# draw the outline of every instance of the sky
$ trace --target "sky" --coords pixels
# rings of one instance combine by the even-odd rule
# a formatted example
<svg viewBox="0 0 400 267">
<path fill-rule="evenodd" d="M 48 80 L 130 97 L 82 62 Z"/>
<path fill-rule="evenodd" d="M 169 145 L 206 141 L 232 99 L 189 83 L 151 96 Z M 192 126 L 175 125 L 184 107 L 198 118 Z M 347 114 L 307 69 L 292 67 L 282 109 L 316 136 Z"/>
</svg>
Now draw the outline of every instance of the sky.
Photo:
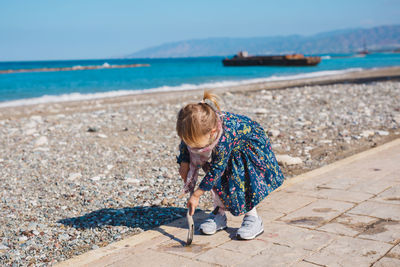
<svg viewBox="0 0 400 267">
<path fill-rule="evenodd" d="M 400 24 L 400 0 L 282 0 L 278 1 L 270 0 L 203 0 L 199 1 L 155 0 L 138 1 L 134 0 L 34 0 L 0 1 L 0 61 L 79 59 L 92 59 L 124 56 L 142 49 L 170 42 L 192 39 L 198 39 L 214 37 L 254 37 L 296 34 L 307 35 L 328 31 L 351 28 L 370 28 L 375 26 Z"/>
</svg>

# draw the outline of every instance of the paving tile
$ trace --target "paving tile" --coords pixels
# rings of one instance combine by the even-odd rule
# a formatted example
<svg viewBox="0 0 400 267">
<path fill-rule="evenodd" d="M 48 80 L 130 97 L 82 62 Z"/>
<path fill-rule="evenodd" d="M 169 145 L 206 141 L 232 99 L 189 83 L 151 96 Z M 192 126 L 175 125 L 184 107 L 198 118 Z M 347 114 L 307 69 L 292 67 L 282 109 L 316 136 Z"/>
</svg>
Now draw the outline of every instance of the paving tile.
<svg viewBox="0 0 400 267">
<path fill-rule="evenodd" d="M 393 181 L 387 180 L 381 177 L 378 178 L 374 177 L 367 182 L 363 181 L 359 182 L 360 183 L 355 184 L 348 188 L 348 191 L 355 192 L 361 192 L 373 194 L 377 194 L 385 190 L 393 185 Z"/>
<path fill-rule="evenodd" d="M 251 255 L 248 255 L 237 252 L 226 250 L 218 247 L 209 250 L 195 258 L 197 260 L 213 264 L 217 264 L 226 266 L 230 266 L 234 265 L 239 264 L 247 260 L 250 256 Z"/>
<path fill-rule="evenodd" d="M 365 266 L 369 266 L 385 254 L 391 247 L 392 245 L 381 242 L 348 237 L 340 236 L 327 246 L 319 251 L 306 257 L 305 260 L 316 264 L 331 266 L 355 266 L 360 267 Z"/>
<path fill-rule="evenodd" d="M 147 250 L 140 253 L 134 254 L 125 254 L 125 257 L 122 259 L 114 261 L 110 266 L 116 267 L 131 266 L 214 266 L 214 265 L 202 262 L 190 260 L 183 257 L 155 251 L 151 250 Z M 96 265 L 99 266 L 105 266 L 103 265 Z"/>
<path fill-rule="evenodd" d="M 310 251 L 316 251 L 321 248 L 333 241 L 336 236 L 332 234 L 313 230 L 306 229 L 285 224 L 281 223 L 272 223 L 264 226 L 264 233 L 256 238 L 277 244 L 293 248 L 309 250 Z"/>
<path fill-rule="evenodd" d="M 395 244 L 399 242 L 400 242 L 400 221 L 389 221 L 382 219 L 375 223 L 364 232 L 357 237 L 362 238 L 363 238 L 381 241 Z"/>
<path fill-rule="evenodd" d="M 322 265 L 317 265 L 310 262 L 309 262 L 302 260 L 302 261 L 294 263 L 295 264 L 293 264 L 289 266 L 302 267 L 319 267 Z"/>
<path fill-rule="evenodd" d="M 372 201 L 367 201 L 357 205 L 357 206 L 348 211 L 348 213 L 354 214 L 365 215 L 369 216 L 376 217 L 388 220 L 395 220 L 400 221 L 400 205 L 396 205 L 378 202 Z"/>
<path fill-rule="evenodd" d="M 266 249 L 270 246 L 271 242 L 260 239 L 255 239 L 257 240 L 251 240 L 247 241 L 241 240 L 232 240 L 225 243 L 219 246 L 221 248 L 246 254 L 251 255 L 255 255 L 262 251 Z"/>
<path fill-rule="evenodd" d="M 392 204 L 396 204 L 400 205 L 400 184 L 396 184 L 394 185 L 382 192 L 380 194 L 370 200 L 381 202 Z"/>
<path fill-rule="evenodd" d="M 373 194 L 361 192 L 350 192 L 345 190 L 335 189 L 330 189 L 322 187 L 319 187 L 314 190 L 310 191 L 311 190 L 302 190 L 299 194 L 313 197 L 323 199 L 329 199 L 349 202 L 358 203 L 359 203 L 368 199 L 369 199 L 374 196 Z"/>
<path fill-rule="evenodd" d="M 301 260 L 312 252 L 306 250 L 279 245 L 271 243 L 268 243 L 266 249 L 249 259 L 242 263 L 234 266 L 248 267 L 249 266 L 266 266 L 270 267 L 279 266 L 279 267 L 284 266 L 297 266 L 297 263 L 301 261 Z"/>
<path fill-rule="evenodd" d="M 352 207 L 353 207 L 353 203 L 349 203 L 332 200 L 320 199 L 312 203 L 279 219 L 289 224 L 307 227 L 314 228 L 318 227 L 322 225 L 341 214 Z"/>
<path fill-rule="evenodd" d="M 174 239 L 169 240 L 155 246 L 155 250 L 162 252 L 166 252 L 189 258 L 194 258 L 194 257 L 203 253 L 228 241 L 232 240 L 232 228 L 231 232 L 223 230 L 218 232 L 213 235 L 202 235 L 197 230 L 194 236 L 192 244 L 188 247 L 185 246 L 187 238 L 187 231 L 182 231 L 176 235 Z"/>
<path fill-rule="evenodd" d="M 370 226 L 374 223 L 378 221 L 379 219 L 367 216 L 350 214 L 349 213 L 345 213 L 340 216 L 336 218 L 332 221 L 318 228 L 320 230 L 332 233 L 343 235 L 351 236 L 353 237 L 363 232 Z"/>
<path fill-rule="evenodd" d="M 289 213 L 293 211 L 303 207 L 318 199 L 310 197 L 304 196 L 297 193 L 277 192 L 277 194 L 273 194 L 265 199 L 261 204 L 257 206 L 257 210 L 264 211 L 270 211 L 268 212 L 274 211 L 280 213 L 280 214 L 285 213 Z M 290 201 L 287 200 L 290 199 Z"/>
<path fill-rule="evenodd" d="M 383 257 L 377 262 L 372 266 L 375 267 L 399 267 L 400 265 L 400 259 L 393 258 L 387 257 Z"/>
</svg>

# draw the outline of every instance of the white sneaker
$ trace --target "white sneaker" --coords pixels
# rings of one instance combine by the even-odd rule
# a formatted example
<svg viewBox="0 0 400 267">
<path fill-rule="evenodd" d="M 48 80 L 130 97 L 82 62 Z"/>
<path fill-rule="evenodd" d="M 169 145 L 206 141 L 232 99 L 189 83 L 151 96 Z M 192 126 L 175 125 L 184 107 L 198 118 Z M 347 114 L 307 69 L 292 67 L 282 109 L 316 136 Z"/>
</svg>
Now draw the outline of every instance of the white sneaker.
<svg viewBox="0 0 400 267">
<path fill-rule="evenodd" d="M 263 223 L 260 217 L 258 216 L 245 215 L 241 226 L 238 230 L 236 235 L 238 239 L 242 239 L 247 240 L 253 239 L 264 232 L 263 227 Z"/>
<path fill-rule="evenodd" d="M 199 228 L 202 233 L 207 235 L 211 235 L 216 233 L 217 231 L 222 230 L 227 228 L 227 218 L 225 214 L 221 215 L 220 213 L 214 212 L 210 214 L 209 218 L 208 218 L 201 224 Z"/>
</svg>

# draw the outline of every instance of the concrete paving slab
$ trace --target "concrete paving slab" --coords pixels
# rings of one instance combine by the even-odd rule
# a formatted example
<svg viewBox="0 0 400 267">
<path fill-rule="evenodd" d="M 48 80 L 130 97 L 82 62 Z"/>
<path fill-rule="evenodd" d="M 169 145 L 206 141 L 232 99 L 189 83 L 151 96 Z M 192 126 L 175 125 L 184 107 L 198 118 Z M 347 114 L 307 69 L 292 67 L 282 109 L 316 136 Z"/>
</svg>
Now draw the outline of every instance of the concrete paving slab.
<svg viewBox="0 0 400 267">
<path fill-rule="evenodd" d="M 320 199 L 312 203 L 279 219 L 289 224 L 311 228 L 316 228 L 324 224 L 334 218 L 338 216 L 354 206 L 354 204 L 350 203 L 333 200 L 325 199 Z"/>
<path fill-rule="evenodd" d="M 326 247 L 315 253 L 305 258 L 306 261 L 325 266 L 355 266 L 359 267 L 372 265 L 376 261 L 388 252 L 392 246 L 388 244 L 381 242 L 348 237 L 343 236 L 339 237 Z"/>
<path fill-rule="evenodd" d="M 380 219 L 372 217 L 345 213 L 330 222 L 318 228 L 318 230 L 324 231 L 332 233 L 354 237 L 362 233 L 368 229 L 372 225 Z"/>
<path fill-rule="evenodd" d="M 227 250 L 219 247 L 215 248 L 211 249 L 200 255 L 196 257 L 196 260 L 207 262 L 213 264 L 217 264 L 225 266 L 231 266 L 239 264 L 244 262 L 251 257 L 248 255 L 234 251 Z"/>
<path fill-rule="evenodd" d="M 398 221 L 389 221 L 385 220 L 381 219 L 383 220 L 379 220 L 373 224 L 365 231 L 357 237 L 362 238 L 376 240 L 394 244 L 396 244 L 400 242 L 400 222 Z"/>
<path fill-rule="evenodd" d="M 328 244 L 334 240 L 336 236 L 332 234 L 302 228 L 280 223 L 275 222 L 264 226 L 264 233 L 255 239 L 259 241 L 259 239 L 295 249 L 298 248 L 311 251 L 316 251 L 320 249 Z"/>
<path fill-rule="evenodd" d="M 365 215 L 379 218 L 389 220 L 393 220 L 400 221 L 400 205 L 396 205 L 378 202 L 372 201 L 368 201 L 361 203 L 347 212 L 353 214 Z"/>
<path fill-rule="evenodd" d="M 303 207 L 317 200 L 318 199 L 294 193 L 289 193 L 282 191 L 276 194 L 271 194 L 271 196 L 266 198 L 257 208 L 259 210 L 265 212 L 265 211 L 269 212 L 273 211 L 273 212 L 277 213 L 277 218 Z M 289 199 L 292 201 L 287 201 Z M 280 216 L 278 217 L 278 215 L 282 215 Z"/>
<path fill-rule="evenodd" d="M 245 267 L 252 266 L 269 266 L 274 267 L 274 266 L 278 267 L 285 266 L 296 266 L 301 260 L 312 252 L 304 250 L 303 249 L 293 248 L 272 243 L 268 243 L 268 245 L 264 250 L 240 264 L 236 265 L 237 266 Z"/>
<path fill-rule="evenodd" d="M 384 191 L 379 194 L 375 197 L 370 200 L 374 201 L 381 202 L 392 204 L 396 204 L 400 205 L 400 184 L 397 184 L 393 185 Z"/>
<path fill-rule="evenodd" d="M 374 195 L 369 193 L 359 192 L 352 192 L 344 190 L 320 187 L 316 189 L 311 191 L 309 190 L 304 190 L 298 191 L 298 194 L 309 196 L 321 199 L 327 199 L 343 201 L 348 202 L 359 203 L 371 198 L 375 196 Z"/>
</svg>

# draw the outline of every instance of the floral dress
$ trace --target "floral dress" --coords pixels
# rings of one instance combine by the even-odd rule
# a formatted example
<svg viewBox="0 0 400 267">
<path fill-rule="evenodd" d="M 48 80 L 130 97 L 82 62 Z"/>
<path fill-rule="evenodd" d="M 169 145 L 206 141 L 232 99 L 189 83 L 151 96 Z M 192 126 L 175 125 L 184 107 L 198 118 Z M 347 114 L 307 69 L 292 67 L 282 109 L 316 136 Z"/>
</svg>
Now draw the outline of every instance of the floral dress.
<svg viewBox="0 0 400 267">
<path fill-rule="evenodd" d="M 283 182 L 284 178 L 276 159 L 272 151 L 269 140 L 261 126 L 256 122 L 245 116 L 223 111 L 221 114 L 223 133 L 212 154 L 209 170 L 200 183 L 199 188 L 206 191 L 214 189 L 221 199 L 227 209 L 235 216 L 243 214 L 249 211 L 265 198 L 270 193 L 280 186 Z M 190 162 L 190 157 L 185 143 L 182 141 L 179 147 L 180 153 L 177 159 L 177 163 L 186 162 Z"/>
</svg>

